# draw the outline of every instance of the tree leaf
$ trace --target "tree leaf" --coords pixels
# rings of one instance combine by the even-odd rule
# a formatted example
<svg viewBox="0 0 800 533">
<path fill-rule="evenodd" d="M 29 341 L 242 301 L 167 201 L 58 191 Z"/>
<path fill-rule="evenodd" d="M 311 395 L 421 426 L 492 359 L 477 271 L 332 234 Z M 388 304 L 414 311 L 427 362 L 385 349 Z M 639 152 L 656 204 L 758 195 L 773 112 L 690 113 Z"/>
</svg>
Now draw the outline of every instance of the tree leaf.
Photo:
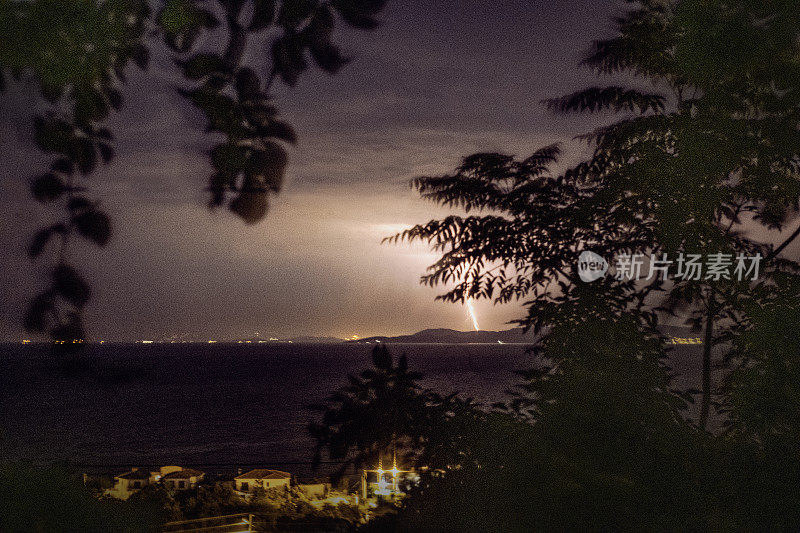
<svg viewBox="0 0 800 533">
<path fill-rule="evenodd" d="M 40 255 L 46 245 L 49 241 L 53 234 L 65 234 L 67 231 L 66 225 L 59 223 L 39 231 L 33 238 L 28 250 L 29 257 L 34 258 Z"/>
<path fill-rule="evenodd" d="M 74 171 L 74 165 L 69 159 L 63 158 L 59 158 L 54 161 L 51 166 L 51 170 L 59 172 L 67 175 L 71 175 Z"/>
<path fill-rule="evenodd" d="M 318 4 L 318 0 L 290 0 L 282 3 L 277 23 L 289 30 L 293 30 L 299 26 L 304 20 L 311 16 Z"/>
<path fill-rule="evenodd" d="M 288 34 L 274 41 L 272 48 L 272 52 L 274 67 L 285 83 L 290 86 L 294 86 L 298 80 L 300 75 L 307 67 L 307 63 L 304 56 L 304 44 L 300 35 L 296 34 Z"/>
<path fill-rule="evenodd" d="M 259 94 L 260 86 L 260 82 L 258 77 L 252 69 L 248 68 L 242 68 L 236 75 L 235 85 L 237 93 L 241 100 L 248 100 L 252 99 Z"/>
<path fill-rule="evenodd" d="M 75 109 L 75 120 L 80 124 L 87 124 L 91 122 L 101 121 L 108 117 L 110 111 L 109 104 L 103 96 L 98 90 L 84 89 L 76 92 Z"/>
<path fill-rule="evenodd" d="M 37 232 L 29 245 L 28 252 L 29 257 L 34 258 L 39 256 L 50 239 L 53 233 L 52 228 L 45 228 Z"/>
<path fill-rule="evenodd" d="M 250 185 L 268 189 L 278 193 L 281 188 L 288 159 L 286 152 L 280 145 L 271 142 L 267 142 L 264 149 L 255 151 L 251 157 L 249 162 L 248 175 L 256 179 Z"/>
<path fill-rule="evenodd" d="M 61 264 L 54 269 L 52 277 L 54 290 L 61 296 L 73 304 L 77 307 L 83 307 L 89 301 L 91 294 L 91 289 L 76 270 L 67 265 Z"/>
<path fill-rule="evenodd" d="M 111 226 L 109 218 L 105 213 L 92 209 L 80 213 L 73 216 L 72 221 L 82 236 L 93 241 L 100 246 L 104 246 L 109 240 L 111 233 Z"/>
<path fill-rule="evenodd" d="M 150 55 L 149 51 L 143 44 L 138 44 L 134 46 L 131 52 L 131 57 L 135 64 L 142 70 L 146 70 L 149 62 Z"/>
<path fill-rule="evenodd" d="M 273 121 L 265 126 L 257 129 L 259 136 L 276 138 L 287 142 L 291 144 L 296 144 L 297 138 L 295 131 L 289 124 L 281 121 Z"/>
<path fill-rule="evenodd" d="M 123 100 L 122 95 L 120 91 L 114 88 L 110 88 L 106 90 L 106 95 L 109 101 L 112 108 L 117 111 L 121 110 Z"/>
<path fill-rule="evenodd" d="M 334 0 L 330 3 L 339 13 L 342 18 L 350 25 L 356 28 L 367 30 L 373 29 L 378 26 L 378 22 L 375 16 L 384 6 L 386 0 Z"/>
<path fill-rule="evenodd" d="M 243 191 L 232 201 L 229 208 L 248 224 L 254 224 L 263 219 L 267 212 L 268 206 L 268 193 L 264 192 Z"/>
<path fill-rule="evenodd" d="M 332 74 L 336 73 L 350 61 L 342 56 L 338 47 L 330 43 L 321 46 L 312 45 L 310 48 L 311 55 L 318 66 L 325 71 Z"/>
<path fill-rule="evenodd" d="M 268 27 L 274 19 L 275 13 L 275 0 L 254 0 L 254 11 L 249 30 L 254 32 L 262 30 Z"/>
<path fill-rule="evenodd" d="M 105 164 L 107 164 L 113 159 L 115 152 L 112 146 L 106 143 L 98 143 L 98 148 L 102 159 Z"/>
<path fill-rule="evenodd" d="M 61 178 L 53 173 L 47 173 L 36 178 L 31 185 L 31 191 L 34 197 L 40 202 L 51 201 L 59 198 L 66 190 L 66 186 Z"/>
<path fill-rule="evenodd" d="M 560 98 L 548 99 L 543 101 L 548 108 L 563 113 L 578 111 L 597 112 L 611 109 L 617 112 L 624 110 L 644 113 L 650 110 L 657 112 L 664 111 L 665 99 L 662 95 L 642 92 L 617 86 L 611 86 L 602 88 L 594 87 L 579 91 Z"/>
<path fill-rule="evenodd" d="M 78 196 L 71 198 L 66 207 L 71 211 L 75 211 L 90 210 L 95 208 L 95 204 L 87 198 L 83 196 Z"/>
<path fill-rule="evenodd" d="M 244 147 L 231 143 L 227 143 L 216 146 L 211 152 L 211 157 L 212 165 L 218 170 L 229 175 L 235 174 L 244 168 L 247 162 L 248 149 Z"/>
<path fill-rule="evenodd" d="M 65 121 L 49 118 L 36 117 L 34 124 L 34 135 L 37 145 L 43 150 L 47 152 L 68 153 L 69 149 L 74 137 L 73 128 Z"/>
<path fill-rule="evenodd" d="M 96 168 L 97 162 L 97 153 L 94 145 L 90 139 L 82 138 L 78 140 L 75 146 L 74 151 L 75 158 L 79 169 L 83 174 L 89 174 Z"/>
<path fill-rule="evenodd" d="M 23 326 L 26 331 L 37 332 L 43 332 L 47 327 L 47 316 L 52 310 L 54 306 L 54 300 L 52 292 L 48 291 L 36 296 L 31 302 L 25 314 L 23 321 Z"/>
<path fill-rule="evenodd" d="M 222 58 L 217 55 L 204 53 L 202 54 L 197 54 L 192 57 L 182 65 L 184 74 L 188 79 L 195 80 L 201 79 L 213 73 L 225 71 L 225 66 Z"/>
</svg>

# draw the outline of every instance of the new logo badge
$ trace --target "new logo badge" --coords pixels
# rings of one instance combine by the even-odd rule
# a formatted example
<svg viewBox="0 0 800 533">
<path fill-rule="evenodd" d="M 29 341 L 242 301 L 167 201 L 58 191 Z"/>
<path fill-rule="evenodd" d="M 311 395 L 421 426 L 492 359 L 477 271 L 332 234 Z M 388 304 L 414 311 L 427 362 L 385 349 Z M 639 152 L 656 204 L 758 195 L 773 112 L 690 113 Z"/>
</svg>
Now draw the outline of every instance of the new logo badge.
<svg viewBox="0 0 800 533">
<path fill-rule="evenodd" d="M 608 270 L 608 262 L 602 256 L 590 251 L 586 250 L 581 252 L 578 261 L 578 273 L 581 280 L 585 282 L 592 282 L 605 276 Z"/>
</svg>

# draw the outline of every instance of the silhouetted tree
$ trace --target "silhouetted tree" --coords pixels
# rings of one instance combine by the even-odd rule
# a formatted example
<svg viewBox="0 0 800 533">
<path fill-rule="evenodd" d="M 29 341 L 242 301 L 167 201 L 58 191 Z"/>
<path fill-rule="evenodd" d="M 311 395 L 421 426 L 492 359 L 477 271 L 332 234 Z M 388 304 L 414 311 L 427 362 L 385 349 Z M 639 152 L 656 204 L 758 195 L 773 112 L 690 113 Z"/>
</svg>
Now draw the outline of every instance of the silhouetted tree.
<svg viewBox="0 0 800 533">
<path fill-rule="evenodd" d="M 771 284 L 761 284 L 755 288 L 744 305 L 749 320 L 736 326 L 737 334 L 733 336 L 733 348 L 727 356 L 737 364 L 727 381 L 727 408 L 731 416 L 726 425 L 731 433 L 768 445 L 780 443 L 794 447 L 793 456 L 800 456 L 800 332 L 797 326 L 800 322 L 800 277 L 793 275 L 775 275 Z"/>
<path fill-rule="evenodd" d="M 453 284 L 439 299 L 453 302 L 485 297 L 501 303 L 523 298 L 528 314 L 516 322 L 543 334 L 537 348 L 541 365 L 528 373 L 522 392 L 506 407 L 509 414 L 533 425 L 530 457 L 510 446 L 508 462 L 499 468 L 456 471 L 433 477 L 411 496 L 398 514 L 375 526 L 402 530 L 441 530 L 450 520 L 456 530 L 578 530 L 793 529 L 799 524 L 794 486 L 800 473 L 793 416 L 796 343 L 790 329 L 797 305 L 798 264 L 779 256 L 800 232 L 794 230 L 777 248 L 755 241 L 747 231 L 759 225 L 781 230 L 797 211 L 800 194 L 800 72 L 797 43 L 798 2 L 644 1 L 617 19 L 618 36 L 596 43 L 585 63 L 601 74 L 624 74 L 631 86 L 592 87 L 545 103 L 559 112 L 602 112 L 622 115 L 621 119 L 581 137 L 595 147 L 591 157 L 556 176 L 548 171 L 560 154 L 557 146 L 544 147 L 525 160 L 494 152 L 467 156 L 453 174 L 415 178 L 413 185 L 425 199 L 465 212 L 416 226 L 387 240 L 427 241 L 442 256 L 421 279 L 427 285 Z M 730 433 L 716 438 L 688 427 L 680 415 L 685 398 L 670 391 L 658 326 L 663 313 L 677 314 L 705 333 L 700 428 L 705 429 L 712 404 L 711 349 L 725 342 L 734 347 L 727 360 L 736 368 L 723 391 L 730 417 Z M 760 280 L 713 278 L 663 280 L 657 275 L 641 283 L 615 278 L 592 284 L 580 282 L 575 269 L 581 250 L 591 250 L 606 258 L 637 253 L 675 260 L 680 254 L 713 253 L 762 257 Z M 477 499 L 478 486 L 499 491 L 516 512 L 510 518 L 494 498 Z M 454 508 L 476 501 L 482 506 L 461 522 Z M 642 90 L 639 81 L 652 81 L 652 91 Z M 527 507 L 513 505 L 520 492 Z"/>
<path fill-rule="evenodd" d="M 318 411 L 323 413 L 321 423 L 314 422 L 309 425 L 309 431 L 317 441 L 315 461 L 319 461 L 324 450 L 332 460 L 345 460 L 340 470 L 341 474 L 351 465 L 358 467 L 364 464 L 375 464 L 380 453 L 385 456 L 395 451 L 406 461 L 409 455 L 420 449 L 424 436 L 428 434 L 432 425 L 430 403 L 431 399 L 418 383 L 420 375 L 408 370 L 406 355 L 401 355 L 396 362 L 385 345 L 377 345 L 371 353 L 373 368 L 362 371 L 358 376 L 349 375 L 348 384 L 334 392 L 328 399 L 326 404 L 313 406 Z"/>
<path fill-rule="evenodd" d="M 431 285 L 455 281 L 455 287 L 441 297 L 451 302 L 471 297 L 494 298 L 498 303 L 529 296 L 529 316 L 518 323 L 538 330 L 547 324 L 553 298 L 572 294 L 578 279 L 573 269 L 581 250 L 589 249 L 607 258 L 637 253 L 676 261 L 680 254 L 761 255 L 763 279 L 793 266 L 775 259 L 800 230 L 775 249 L 749 238 L 745 230 L 758 224 L 778 230 L 797 209 L 800 196 L 800 158 L 798 122 L 800 70 L 796 61 L 796 11 L 769 3 L 684 1 L 674 3 L 644 1 L 617 20 L 618 36 L 596 43 L 585 63 L 601 74 L 624 74 L 654 83 L 653 92 L 620 86 L 592 87 L 545 103 L 559 112 L 609 112 L 623 115 L 622 119 L 580 137 L 594 146 L 593 156 L 555 177 L 546 170 L 559 153 L 550 146 L 521 161 L 502 154 L 477 154 L 466 158 L 454 174 L 417 178 L 413 183 L 423 197 L 448 206 L 491 214 L 450 217 L 415 227 L 393 238 L 427 241 L 443 254 L 422 281 Z M 631 307 L 656 309 L 683 316 L 694 328 L 704 330 L 701 425 L 705 428 L 711 406 L 711 349 L 726 338 L 729 324 L 746 319 L 738 298 L 749 290 L 753 281 L 703 276 L 699 279 L 674 279 L 665 282 L 657 275 L 640 284 L 604 282 L 608 292 L 625 290 Z"/>
<path fill-rule="evenodd" d="M 561 112 L 623 111 L 625 118 L 582 137 L 596 146 L 592 159 L 572 170 L 582 181 L 597 187 L 595 209 L 618 222 L 648 226 L 651 242 L 639 250 L 676 258 L 679 253 L 718 252 L 773 257 L 797 236 L 799 229 L 774 251 L 744 236 L 747 226 L 756 223 L 779 230 L 797 210 L 800 197 L 800 157 L 798 127 L 800 72 L 797 62 L 797 2 L 709 2 L 702 0 L 684 0 L 673 3 L 645 1 L 618 20 L 619 36 L 595 43 L 585 63 L 602 75 L 622 73 L 650 81 L 655 87 L 654 93 L 620 86 L 593 87 L 545 103 Z M 711 348 L 725 338 L 729 323 L 745 319 L 736 298 L 752 285 L 705 277 L 698 281 L 676 281 L 669 289 L 666 310 L 689 315 L 688 322 L 704 332 L 701 425 L 705 429 L 711 405 Z"/>
</svg>

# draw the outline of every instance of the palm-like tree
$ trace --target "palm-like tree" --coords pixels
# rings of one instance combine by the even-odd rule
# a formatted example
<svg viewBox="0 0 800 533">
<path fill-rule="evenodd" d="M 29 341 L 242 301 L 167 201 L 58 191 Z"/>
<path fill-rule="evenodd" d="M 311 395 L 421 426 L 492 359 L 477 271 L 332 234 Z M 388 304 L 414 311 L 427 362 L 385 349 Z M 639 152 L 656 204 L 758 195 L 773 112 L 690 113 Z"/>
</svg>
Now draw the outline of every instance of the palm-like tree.
<svg viewBox="0 0 800 533">
<path fill-rule="evenodd" d="M 373 367 L 363 371 L 358 376 L 350 375 L 347 384 L 330 395 L 326 404 L 312 407 L 323 413 L 321 422 L 309 423 L 309 431 L 317 442 L 315 460 L 320 461 L 322 452 L 326 451 L 331 460 L 342 460 L 341 474 L 350 466 L 373 465 L 380 458 L 397 451 L 403 461 L 410 460 L 413 454 L 421 449 L 422 444 L 432 425 L 430 402 L 432 397 L 419 386 L 420 374 L 408 370 L 406 355 L 401 355 L 396 361 L 385 345 L 377 345 L 372 352 Z"/>
</svg>

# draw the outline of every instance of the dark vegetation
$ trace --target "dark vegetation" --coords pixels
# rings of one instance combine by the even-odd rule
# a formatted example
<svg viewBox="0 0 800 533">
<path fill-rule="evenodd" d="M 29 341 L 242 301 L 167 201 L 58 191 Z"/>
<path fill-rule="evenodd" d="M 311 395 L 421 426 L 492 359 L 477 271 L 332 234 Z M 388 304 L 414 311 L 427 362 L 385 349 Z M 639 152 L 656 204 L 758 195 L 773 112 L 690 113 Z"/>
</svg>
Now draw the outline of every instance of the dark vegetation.
<svg viewBox="0 0 800 533">
<path fill-rule="evenodd" d="M 800 191 L 800 4 L 796 1 L 641 0 L 617 21 L 618 35 L 594 44 L 585 64 L 603 78 L 632 80 L 630 86 L 602 85 L 544 102 L 556 113 L 604 112 L 611 123 L 581 137 L 594 148 L 590 158 L 561 172 L 553 171 L 561 148 L 548 145 L 525 159 L 497 153 L 471 154 L 451 175 L 419 177 L 413 184 L 423 197 L 458 211 L 445 219 L 430 221 L 392 238 L 427 241 L 442 255 L 421 281 L 430 285 L 455 284 L 440 297 L 453 303 L 470 298 L 525 301 L 528 314 L 517 323 L 543 335 L 536 348 L 541 364 L 527 372 L 509 403 L 490 407 L 420 388 L 418 375 L 382 347 L 375 350 L 372 365 L 332 395 L 319 423 L 310 426 L 322 452 L 357 466 L 395 450 L 405 464 L 415 464 L 423 476 L 394 511 L 364 525 L 367 531 L 794 531 L 800 529 L 800 271 L 784 252 L 800 231 L 787 231 L 777 247 L 751 238 L 753 228 L 786 229 L 797 215 Z M 168 3 L 156 19 L 165 41 L 174 48 L 186 77 L 199 83 L 185 95 L 208 113 L 210 127 L 229 136 L 212 157 L 215 171 L 209 185 L 215 205 L 234 192 L 230 208 L 251 222 L 263 215 L 267 192 L 275 190 L 283 160 L 274 140 L 293 140 L 252 87 L 252 76 L 237 63 L 237 39 L 215 59 L 186 55 L 196 34 L 215 25 L 216 17 L 188 0 Z M 83 196 L 69 176 L 91 173 L 109 135 L 96 124 L 118 100 L 110 73 L 147 56 L 136 46 L 150 13 L 143 2 L 132 11 L 140 22 L 117 33 L 115 63 L 102 63 L 100 86 L 75 99 L 72 118 L 40 117 L 37 128 L 40 147 L 60 153 L 51 173 L 34 183 L 34 193 L 42 199 L 67 197 L 69 220 L 37 238 L 31 252 L 40 253 L 51 232 L 66 238 L 74 230 L 102 244 L 108 236 L 106 219 Z M 623 252 L 672 257 L 692 253 L 760 254 L 763 259 L 758 280 L 720 279 L 580 282 L 575 267 L 580 250 L 591 250 L 609 259 Z M 686 321 L 704 336 L 702 390 L 688 396 L 672 390 L 658 326 L 668 319 Z M 291 85 L 304 67 L 305 46 L 319 65 L 332 71 L 340 64 L 337 53 L 296 31 L 314 12 L 282 10 L 275 21 L 287 31 L 272 47 L 276 74 Z M 54 272 L 54 287 L 35 302 L 28 325 L 66 339 L 75 334 L 77 315 L 50 324 L 56 295 L 78 310 L 88 298 L 88 289 L 62 261 Z M 368 28 L 380 3 L 329 3 L 349 23 Z M 65 87 L 80 87 L 69 69 L 41 79 L 43 95 L 57 99 Z M 13 71 L 48 71 L 27 62 L 37 54 L 15 56 L 0 44 L 0 62 Z M 19 5 L 69 9 L 61 2 L 5 3 L 0 25 L 7 30 Z M 262 111 L 263 126 L 241 125 L 251 105 Z M 263 149 L 245 154 L 236 143 L 253 135 Z M 713 366 L 723 368 L 726 379 L 715 389 L 710 374 Z M 231 35 L 260 30 L 258 9 L 253 20 Z M 73 4 L 91 11 L 129 3 L 107 2 L 100 9 L 91 2 Z M 685 416 L 690 401 L 701 403 L 697 419 Z M 712 416 L 725 420 L 721 431 L 707 431 Z M 238 13 L 242 2 L 221 2 L 226 13 Z M 25 42 L 31 30 L 4 43 Z M 221 509 L 227 509 L 224 497 L 210 496 Z M 714 361 L 714 346 L 726 355 Z"/>
<path fill-rule="evenodd" d="M 786 231 L 777 247 L 751 238 L 756 228 L 783 229 L 796 218 L 800 196 L 800 5 L 796 1 L 762 2 L 690 0 L 670 2 L 638 1 L 617 21 L 618 35 L 595 44 L 584 62 L 602 78 L 620 74 L 632 84 L 591 87 L 544 103 L 558 113 L 600 112 L 616 120 L 581 137 L 594 148 L 591 158 L 556 174 L 560 147 L 546 146 L 524 160 L 496 152 L 469 155 L 451 175 L 419 177 L 412 183 L 424 198 L 456 210 L 452 216 L 422 224 L 389 239 L 427 242 L 442 256 L 421 279 L 427 285 L 451 284 L 440 299 L 459 303 L 468 298 L 524 301 L 529 313 L 517 323 L 543 335 L 535 348 L 542 363 L 526 374 L 513 399 L 503 406 L 479 407 L 457 397 L 443 398 L 414 386 L 416 376 L 385 353 L 375 351 L 375 368 L 335 394 L 315 435 L 332 456 L 358 459 L 397 447 L 427 470 L 396 511 L 364 526 L 368 531 L 730 531 L 795 530 L 800 528 L 800 424 L 800 384 L 798 380 L 800 285 L 798 263 L 782 254 L 800 231 Z M 575 267 L 581 250 L 591 250 L 606 258 L 635 253 L 675 259 L 682 253 L 718 253 L 763 257 L 758 279 L 676 279 L 579 281 Z M 704 336 L 702 390 L 682 395 L 672 389 L 658 326 L 666 320 L 683 320 Z M 699 417 L 690 420 L 685 409 L 688 401 L 700 401 Z M 716 366 L 727 377 L 715 388 L 710 375 Z M 707 431 L 712 416 L 724 420 L 721 431 Z M 713 358 L 715 346 L 725 356 Z"/>
<path fill-rule="evenodd" d="M 194 488 L 178 491 L 169 490 L 160 485 L 150 485 L 130 497 L 124 504 L 135 506 L 146 506 L 155 509 L 161 523 L 247 513 L 257 515 L 260 522 L 266 522 L 279 530 L 344 531 L 350 530 L 361 520 L 362 516 L 358 509 L 344 503 L 335 506 L 328 504 L 318 508 L 312 505 L 309 500 L 296 490 L 290 492 L 280 489 L 258 490 L 249 498 L 245 499 L 232 490 L 230 483 L 217 479 L 211 478 Z"/>
</svg>

